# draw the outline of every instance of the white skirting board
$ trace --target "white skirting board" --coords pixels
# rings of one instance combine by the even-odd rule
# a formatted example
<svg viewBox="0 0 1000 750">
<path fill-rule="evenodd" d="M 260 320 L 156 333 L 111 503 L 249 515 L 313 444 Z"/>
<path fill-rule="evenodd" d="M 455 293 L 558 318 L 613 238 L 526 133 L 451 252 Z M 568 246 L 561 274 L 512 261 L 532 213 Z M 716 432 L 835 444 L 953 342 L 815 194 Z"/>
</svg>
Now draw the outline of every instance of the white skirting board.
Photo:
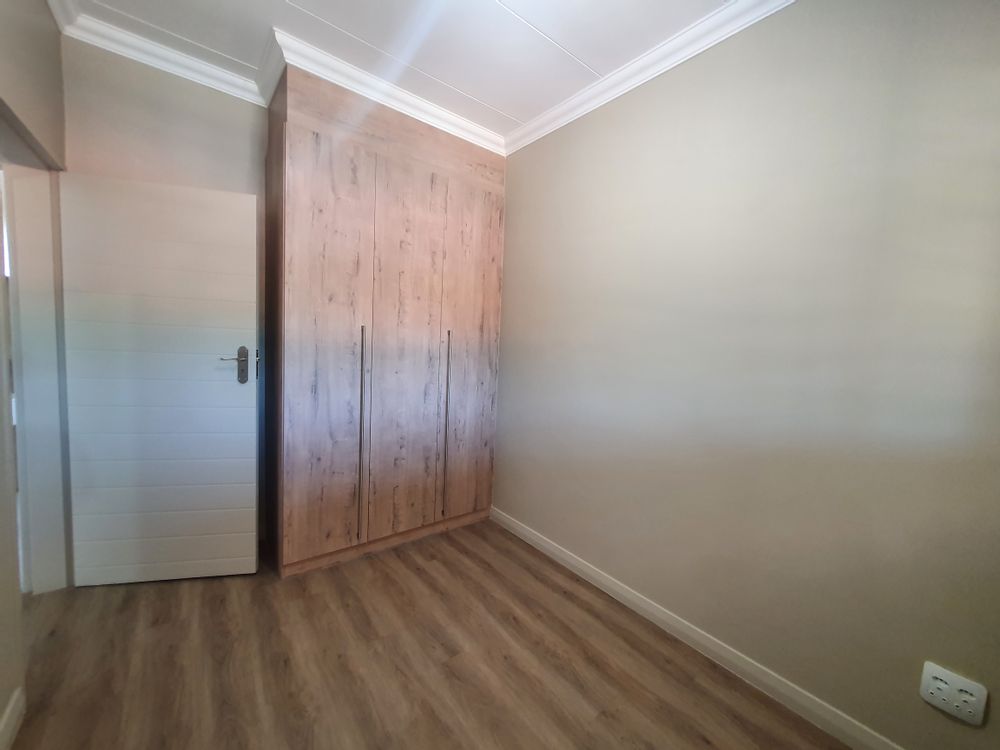
<svg viewBox="0 0 1000 750">
<path fill-rule="evenodd" d="M 25 714 L 26 706 L 24 692 L 22 687 L 18 687 L 12 694 L 0 719 L 0 750 L 7 750 L 12 746 L 18 730 Z"/>
<path fill-rule="evenodd" d="M 828 733 L 857 750 L 905 750 L 902 747 L 740 652 L 695 626 L 502 511 L 494 507 L 490 517 L 501 526 L 605 592 L 623 604 L 713 660 Z"/>
</svg>

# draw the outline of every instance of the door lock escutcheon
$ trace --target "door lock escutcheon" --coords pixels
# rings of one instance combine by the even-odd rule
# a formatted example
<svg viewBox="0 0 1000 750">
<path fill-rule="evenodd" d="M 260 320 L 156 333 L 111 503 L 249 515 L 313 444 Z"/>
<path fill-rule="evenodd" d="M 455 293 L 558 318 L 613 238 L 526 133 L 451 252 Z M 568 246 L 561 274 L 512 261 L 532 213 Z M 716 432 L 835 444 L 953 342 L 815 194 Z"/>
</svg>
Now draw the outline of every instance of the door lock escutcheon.
<svg viewBox="0 0 1000 750">
<path fill-rule="evenodd" d="M 248 382 L 248 366 L 249 360 L 247 347 L 241 345 L 237 351 L 237 357 L 219 357 L 219 361 L 233 361 L 237 362 L 237 379 L 239 383 L 244 384 Z"/>
</svg>

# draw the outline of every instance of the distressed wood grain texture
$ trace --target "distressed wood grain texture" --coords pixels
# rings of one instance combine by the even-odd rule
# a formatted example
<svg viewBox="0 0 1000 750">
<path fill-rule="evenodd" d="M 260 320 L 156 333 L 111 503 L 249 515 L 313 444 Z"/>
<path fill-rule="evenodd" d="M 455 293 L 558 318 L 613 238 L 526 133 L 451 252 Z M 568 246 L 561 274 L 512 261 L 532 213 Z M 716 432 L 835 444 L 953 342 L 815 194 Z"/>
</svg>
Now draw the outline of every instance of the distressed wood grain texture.
<svg viewBox="0 0 1000 750">
<path fill-rule="evenodd" d="M 280 81 L 269 111 L 267 281 L 267 372 L 266 487 L 277 531 L 279 566 L 284 574 L 343 558 L 339 551 L 489 509 L 496 391 L 504 169 L 503 158 L 291 67 Z M 450 441 L 454 470 L 445 472 L 444 441 Z M 441 370 L 448 351 L 455 355 L 454 369 Z M 371 179 L 371 195 L 351 181 Z M 450 429 L 445 426 L 445 407 L 455 409 Z M 362 366 L 360 326 L 366 331 Z M 443 317 L 454 341 L 447 346 Z M 447 246 L 451 248 L 452 265 L 446 270 Z M 370 276 L 369 296 L 360 288 Z M 369 258 L 359 248 L 372 246 Z"/>
<path fill-rule="evenodd" d="M 341 133 L 367 145 L 388 158 L 409 162 L 419 161 L 444 173 L 482 182 L 491 189 L 502 191 L 505 178 L 505 158 L 395 110 L 354 93 L 293 66 L 287 66 L 285 80 L 279 87 L 287 107 L 287 120 L 319 132 Z"/>
<path fill-rule="evenodd" d="M 377 202 L 375 220 L 375 274 L 373 355 L 369 540 L 432 523 L 435 519 L 439 450 L 440 388 L 440 334 L 444 249 L 447 218 L 449 179 L 418 163 L 396 161 L 380 156 L 378 160 Z"/>
<path fill-rule="evenodd" d="M 454 181 L 449 195 L 448 222 L 445 256 L 442 324 L 445 353 L 445 400 L 441 424 L 444 431 L 439 516 L 449 518 L 491 506 L 498 380 L 504 201 L 503 195 L 475 184 Z"/>
<path fill-rule="evenodd" d="M 283 425 L 283 565 L 360 543 L 367 491 L 363 450 L 364 393 L 370 376 L 364 350 L 371 337 L 376 155 L 356 142 L 286 125 L 287 148 L 285 210 L 282 397 Z"/>
</svg>

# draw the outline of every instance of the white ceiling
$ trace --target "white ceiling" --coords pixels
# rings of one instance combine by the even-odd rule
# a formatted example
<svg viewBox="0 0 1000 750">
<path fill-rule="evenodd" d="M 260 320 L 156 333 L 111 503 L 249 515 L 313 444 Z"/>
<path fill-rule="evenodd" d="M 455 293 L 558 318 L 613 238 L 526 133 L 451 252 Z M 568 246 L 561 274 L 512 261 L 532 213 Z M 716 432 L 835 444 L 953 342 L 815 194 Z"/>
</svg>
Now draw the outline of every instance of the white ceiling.
<svg viewBox="0 0 1000 750">
<path fill-rule="evenodd" d="M 456 133 L 505 153 L 514 139 L 519 147 L 580 114 L 593 108 L 791 2 L 785 0 L 49 0 L 65 33 L 153 64 L 179 53 L 173 71 L 208 84 L 262 102 L 271 91 L 255 92 L 255 81 L 270 81 L 268 49 L 278 28 L 318 67 L 340 72 L 327 77 L 351 88 L 350 80 L 368 81 L 363 94 L 378 89 L 395 91 L 386 103 L 407 111 L 406 101 L 420 110 L 453 122 Z M 292 59 L 283 43 L 287 60 L 306 68 L 309 64 Z"/>
</svg>

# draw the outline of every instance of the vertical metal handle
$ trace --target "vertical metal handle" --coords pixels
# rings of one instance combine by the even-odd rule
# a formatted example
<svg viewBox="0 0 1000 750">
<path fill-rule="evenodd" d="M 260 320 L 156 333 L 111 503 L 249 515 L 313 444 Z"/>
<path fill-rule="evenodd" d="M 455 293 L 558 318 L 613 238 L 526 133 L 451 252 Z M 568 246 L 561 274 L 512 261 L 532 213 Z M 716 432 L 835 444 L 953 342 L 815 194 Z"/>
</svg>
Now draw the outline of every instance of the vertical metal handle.
<svg viewBox="0 0 1000 750">
<path fill-rule="evenodd" d="M 358 490 L 356 536 L 360 541 L 361 533 L 362 507 L 363 488 L 362 490 L 364 454 L 364 433 L 365 399 L 366 395 L 365 382 L 366 336 L 366 328 L 362 324 L 361 329 L 360 352 L 360 387 L 359 410 L 359 448 L 357 484 Z"/>
<path fill-rule="evenodd" d="M 441 515 L 444 516 L 446 512 L 447 493 L 448 481 L 448 455 L 450 424 L 450 385 L 452 350 L 452 331 L 448 328 L 447 333 L 446 358 L 445 406 L 444 425 L 445 429 L 443 451 L 443 468 L 444 478 L 442 492 L 442 500 Z"/>
</svg>

